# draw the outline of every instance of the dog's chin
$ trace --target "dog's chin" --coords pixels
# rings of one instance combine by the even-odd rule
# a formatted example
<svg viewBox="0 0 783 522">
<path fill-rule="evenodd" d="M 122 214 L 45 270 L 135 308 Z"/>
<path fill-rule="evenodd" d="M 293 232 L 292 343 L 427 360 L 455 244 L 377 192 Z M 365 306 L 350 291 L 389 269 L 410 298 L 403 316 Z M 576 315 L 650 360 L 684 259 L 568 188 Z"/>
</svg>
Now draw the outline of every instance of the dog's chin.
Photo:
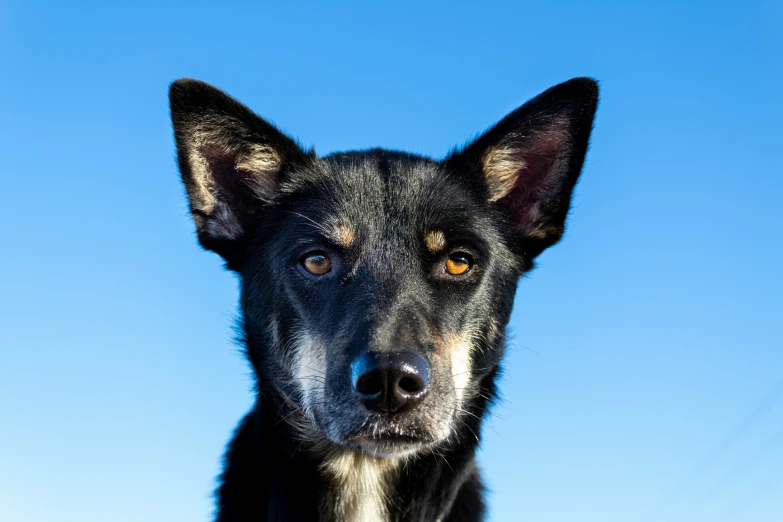
<svg viewBox="0 0 783 522">
<path fill-rule="evenodd" d="M 358 438 L 351 441 L 347 444 L 351 448 L 362 452 L 377 458 L 390 459 L 394 459 L 408 457 L 422 452 L 432 447 L 437 442 L 433 441 L 420 441 L 374 438 Z"/>
<path fill-rule="evenodd" d="M 359 451 L 377 458 L 392 459 L 407 457 L 422 453 L 436 446 L 448 437 L 449 429 L 441 437 L 428 430 L 407 430 L 398 426 L 394 429 L 375 426 L 374 430 L 363 430 L 331 439 L 339 445 L 354 450 Z"/>
<path fill-rule="evenodd" d="M 361 452 L 374 457 L 386 459 L 394 459 L 408 457 L 425 452 L 436 446 L 448 438 L 448 434 L 443 437 L 439 437 L 418 433 L 414 435 L 395 433 L 386 433 L 378 431 L 363 433 L 339 434 L 329 430 L 323 430 L 322 435 L 329 445 Z"/>
</svg>

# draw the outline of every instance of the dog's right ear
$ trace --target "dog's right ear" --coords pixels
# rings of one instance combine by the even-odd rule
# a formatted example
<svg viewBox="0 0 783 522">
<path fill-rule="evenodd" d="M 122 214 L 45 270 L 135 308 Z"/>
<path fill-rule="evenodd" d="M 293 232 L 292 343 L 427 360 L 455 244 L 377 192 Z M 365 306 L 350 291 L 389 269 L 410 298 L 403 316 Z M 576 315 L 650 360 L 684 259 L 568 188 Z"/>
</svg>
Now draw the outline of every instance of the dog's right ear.
<svg viewBox="0 0 783 522">
<path fill-rule="evenodd" d="M 277 185 L 284 172 L 307 161 L 308 157 L 293 140 L 222 91 L 203 82 L 190 79 L 179 79 L 170 86 L 170 105 L 178 156 L 178 163 L 201 245 L 220 254 L 227 261 L 229 268 L 236 267 L 243 250 L 244 240 L 266 206 L 274 199 Z"/>
</svg>

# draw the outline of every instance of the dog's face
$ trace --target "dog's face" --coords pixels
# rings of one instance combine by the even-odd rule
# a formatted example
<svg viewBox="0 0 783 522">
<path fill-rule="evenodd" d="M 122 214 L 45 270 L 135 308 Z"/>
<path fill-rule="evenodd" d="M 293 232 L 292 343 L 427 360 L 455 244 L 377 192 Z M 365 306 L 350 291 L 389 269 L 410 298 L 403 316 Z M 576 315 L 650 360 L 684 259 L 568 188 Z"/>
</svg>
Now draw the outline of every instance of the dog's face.
<svg viewBox="0 0 783 522">
<path fill-rule="evenodd" d="M 293 173 L 281 187 L 276 205 L 263 220 L 262 230 L 248 248 L 242 271 L 245 316 L 254 338 L 267 338 L 266 347 L 274 353 L 267 362 L 281 367 L 266 374 L 295 382 L 293 397 L 318 427 L 334 442 L 357 446 L 377 454 L 394 454 L 446 439 L 463 399 L 475 391 L 471 385 L 483 372 L 472 364 L 475 351 L 490 351 L 499 333 L 495 296 L 511 292 L 520 267 L 496 227 L 486 203 L 436 162 L 400 153 L 379 152 L 341 154 L 311 160 L 304 171 Z"/>
<path fill-rule="evenodd" d="M 182 80 L 172 85 L 171 102 L 181 170 L 202 246 L 220 253 L 241 276 L 243 317 L 249 352 L 262 388 L 273 391 L 282 401 L 282 414 L 296 420 L 301 435 L 312 440 L 322 437 L 335 444 L 390 458 L 420 451 L 448 439 L 464 415 L 470 415 L 470 400 L 481 393 L 481 380 L 497 368 L 517 280 L 542 250 L 559 240 L 588 143 L 597 95 L 594 81 L 580 79 L 556 86 L 514 112 L 470 145 L 441 161 L 385 150 L 339 153 L 320 158 L 303 151 L 295 142 L 225 94 L 201 82 Z"/>
</svg>

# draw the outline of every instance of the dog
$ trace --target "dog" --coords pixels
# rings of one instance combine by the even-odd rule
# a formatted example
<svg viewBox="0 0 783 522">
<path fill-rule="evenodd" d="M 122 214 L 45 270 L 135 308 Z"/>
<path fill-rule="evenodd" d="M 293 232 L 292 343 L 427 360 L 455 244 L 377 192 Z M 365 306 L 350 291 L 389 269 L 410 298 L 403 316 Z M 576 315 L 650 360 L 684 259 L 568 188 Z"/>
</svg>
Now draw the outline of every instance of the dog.
<svg viewBox="0 0 783 522">
<path fill-rule="evenodd" d="M 242 340 L 255 377 L 256 399 L 228 446 L 217 494 L 217 522 L 264 521 L 450 521 L 478 521 L 484 518 L 483 488 L 475 458 L 483 421 L 494 398 L 512 305 L 519 278 L 533 268 L 536 257 L 562 237 L 573 191 L 584 163 L 598 100 L 598 85 L 590 78 L 576 78 L 549 89 L 518 108 L 473 141 L 439 160 L 387 149 L 341 152 L 319 157 L 219 89 L 193 79 L 180 79 L 170 86 L 170 103 L 179 167 L 200 245 L 222 256 L 228 269 L 239 275 Z"/>
</svg>

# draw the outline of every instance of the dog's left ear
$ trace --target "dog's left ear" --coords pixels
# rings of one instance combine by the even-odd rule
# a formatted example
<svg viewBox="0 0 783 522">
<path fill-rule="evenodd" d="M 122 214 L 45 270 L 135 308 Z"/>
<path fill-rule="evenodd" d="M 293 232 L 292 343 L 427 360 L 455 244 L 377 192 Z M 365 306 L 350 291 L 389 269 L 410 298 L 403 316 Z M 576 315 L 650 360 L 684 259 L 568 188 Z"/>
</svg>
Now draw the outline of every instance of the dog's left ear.
<svg viewBox="0 0 783 522">
<path fill-rule="evenodd" d="M 519 248 L 526 261 L 530 262 L 545 249 L 559 241 L 563 233 L 572 193 L 582 168 L 587 149 L 598 99 L 598 86 L 594 80 L 587 78 L 576 78 L 551 88 L 514 111 L 460 152 L 451 155 L 444 162 L 449 169 L 467 178 L 473 185 L 477 184 L 488 201 L 500 207 L 510 219 L 520 243 L 514 247 Z"/>
</svg>

